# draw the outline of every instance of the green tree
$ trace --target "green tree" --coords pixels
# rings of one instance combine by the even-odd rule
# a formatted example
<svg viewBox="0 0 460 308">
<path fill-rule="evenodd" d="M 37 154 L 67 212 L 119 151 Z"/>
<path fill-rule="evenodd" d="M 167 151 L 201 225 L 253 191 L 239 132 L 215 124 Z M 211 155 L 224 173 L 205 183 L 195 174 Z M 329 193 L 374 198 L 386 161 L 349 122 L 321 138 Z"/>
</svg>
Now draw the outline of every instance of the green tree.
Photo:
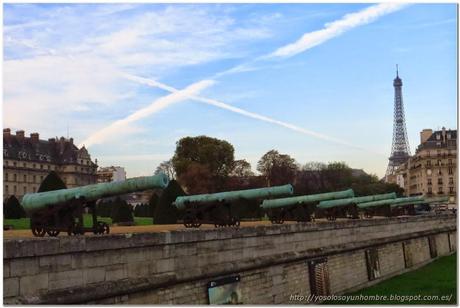
<svg viewBox="0 0 460 308">
<path fill-rule="evenodd" d="M 113 215 L 112 220 L 114 223 L 118 223 L 122 222 L 123 223 L 128 222 L 132 222 L 134 221 L 133 214 L 133 210 L 131 205 L 130 205 L 124 200 L 119 199 L 118 201 L 118 205 L 115 210 Z"/>
<path fill-rule="evenodd" d="M 171 204 L 177 199 L 175 198 L 186 194 L 176 180 L 172 180 L 164 190 L 159 198 L 158 203 L 155 210 L 154 219 L 154 224 L 173 224 L 177 223 L 177 219 L 180 214 L 176 207 Z"/>
<path fill-rule="evenodd" d="M 18 199 L 13 195 L 10 195 L 6 200 L 4 204 L 4 209 L 3 213 L 5 219 L 17 219 L 26 217 L 26 214 L 23 208 L 20 204 Z"/>
<path fill-rule="evenodd" d="M 230 176 L 239 177 L 247 177 L 254 176 L 254 172 L 252 172 L 250 163 L 243 159 L 239 160 L 235 160 L 231 171 L 229 174 Z"/>
<path fill-rule="evenodd" d="M 335 191 L 345 189 L 347 189 L 351 187 L 353 181 L 352 170 L 345 162 L 330 162 L 325 169 L 323 169 L 324 174 L 328 187 L 331 191 Z"/>
<path fill-rule="evenodd" d="M 159 197 L 155 192 L 151 197 L 148 204 L 146 204 L 147 212 L 147 217 L 154 217 L 155 211 L 157 206 L 159 202 Z"/>
<path fill-rule="evenodd" d="M 296 161 L 287 154 L 281 154 L 275 150 L 271 150 L 264 154 L 258 162 L 257 169 L 265 178 L 268 186 L 274 186 L 284 184 L 293 183 L 298 167 Z"/>
<path fill-rule="evenodd" d="M 176 145 L 175 153 L 172 159 L 172 163 L 180 183 L 185 186 L 190 194 L 189 188 L 196 185 L 197 180 L 190 177 L 189 169 L 194 168 L 192 174 L 199 174 L 203 176 L 203 180 L 207 180 L 207 172 L 212 179 L 212 182 L 207 182 L 210 186 L 206 187 L 209 193 L 211 190 L 221 188 L 234 165 L 234 149 L 232 145 L 226 141 L 204 136 L 198 136 L 196 137 L 186 137 L 179 140 Z"/>
<path fill-rule="evenodd" d="M 66 189 L 67 188 L 65 184 L 59 176 L 55 171 L 51 171 L 45 178 L 40 185 L 38 189 L 38 192 L 43 192 L 62 189 Z"/>
</svg>

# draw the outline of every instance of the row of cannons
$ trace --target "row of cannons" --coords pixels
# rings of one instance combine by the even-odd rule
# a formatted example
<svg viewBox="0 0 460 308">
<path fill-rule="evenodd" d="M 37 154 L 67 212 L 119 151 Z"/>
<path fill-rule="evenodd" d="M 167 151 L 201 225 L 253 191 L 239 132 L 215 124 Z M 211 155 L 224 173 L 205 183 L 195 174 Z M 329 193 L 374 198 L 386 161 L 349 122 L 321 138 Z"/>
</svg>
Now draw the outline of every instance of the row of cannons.
<svg viewBox="0 0 460 308">
<path fill-rule="evenodd" d="M 299 196 L 293 196 L 294 192 L 293 187 L 289 185 L 198 195 L 180 196 L 171 204 L 183 213 L 183 225 L 188 228 L 197 228 L 204 224 L 212 224 L 216 227 L 240 226 L 240 219 L 232 210 L 232 203 L 248 200 L 261 200 L 260 207 L 273 224 L 281 224 L 285 221 L 310 222 L 317 218 L 326 218 L 332 221 L 338 218 L 370 218 L 374 216 L 385 216 L 416 215 L 415 206 L 446 203 L 448 198 L 438 198 L 426 199 L 422 196 L 397 198 L 396 193 L 390 193 L 357 197 L 352 189 L 341 191 Z M 165 189 L 170 181 L 163 173 L 155 176 L 134 178 L 118 182 L 95 184 L 74 188 L 27 194 L 23 197 L 22 206 L 31 219 L 31 228 L 33 235 L 41 237 L 45 235 L 56 236 L 61 232 L 65 232 L 69 235 L 76 235 L 91 232 L 95 234 L 108 234 L 110 230 L 107 224 L 97 220 L 95 208 L 97 201 L 103 198 L 151 189 Z M 87 207 L 92 214 L 92 227 L 83 227 L 83 215 Z"/>
</svg>

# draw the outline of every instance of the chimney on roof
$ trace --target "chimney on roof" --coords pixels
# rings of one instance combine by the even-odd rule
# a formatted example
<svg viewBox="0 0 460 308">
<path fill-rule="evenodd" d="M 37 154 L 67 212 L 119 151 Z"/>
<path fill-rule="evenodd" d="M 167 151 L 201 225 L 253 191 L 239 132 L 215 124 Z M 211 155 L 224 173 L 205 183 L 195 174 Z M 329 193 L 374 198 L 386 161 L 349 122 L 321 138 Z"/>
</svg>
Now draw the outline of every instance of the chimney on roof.
<svg viewBox="0 0 460 308">
<path fill-rule="evenodd" d="M 3 137 L 9 137 L 11 134 L 11 130 L 10 128 L 6 128 L 4 129 L 3 130 Z"/>
<path fill-rule="evenodd" d="M 447 141 L 446 130 L 446 129 L 443 125 L 442 130 L 442 136 L 443 142 L 446 142 Z"/>
<path fill-rule="evenodd" d="M 73 144 L 73 140 L 74 142 L 73 138 L 70 138 L 69 141 L 72 146 Z"/>
<path fill-rule="evenodd" d="M 16 136 L 21 139 L 23 139 L 25 135 L 25 134 L 24 130 L 20 130 L 16 131 Z"/>
<path fill-rule="evenodd" d="M 35 143 L 39 141 L 39 134 L 37 133 L 31 133 L 30 136 L 31 141 L 34 143 Z"/>
<path fill-rule="evenodd" d="M 428 140 L 433 133 L 432 129 L 424 129 L 420 132 L 421 144 L 422 144 Z"/>
</svg>

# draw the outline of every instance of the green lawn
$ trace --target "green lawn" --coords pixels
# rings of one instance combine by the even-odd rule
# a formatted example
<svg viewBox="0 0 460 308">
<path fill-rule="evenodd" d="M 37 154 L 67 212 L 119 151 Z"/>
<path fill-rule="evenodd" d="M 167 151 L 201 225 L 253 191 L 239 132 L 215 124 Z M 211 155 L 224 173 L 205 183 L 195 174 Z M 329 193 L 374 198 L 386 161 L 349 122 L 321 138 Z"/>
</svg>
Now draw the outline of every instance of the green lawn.
<svg viewBox="0 0 460 308">
<path fill-rule="evenodd" d="M 20 219 L 4 219 L 4 225 L 12 225 L 15 230 L 28 229 L 30 229 L 30 219 L 28 218 L 22 218 Z M 153 219 L 148 217 L 134 217 L 135 225 L 152 225 L 153 223 Z M 84 217 L 84 226 L 87 227 L 91 227 L 92 225 L 92 216 L 89 214 L 85 214 Z M 112 225 L 112 219 L 107 217 L 98 217 L 98 221 L 102 221 L 108 223 L 106 224 Z"/>
<path fill-rule="evenodd" d="M 339 301 L 325 301 L 323 304 L 381 304 L 412 304 L 416 305 L 433 304 L 456 305 L 457 282 L 456 275 L 456 252 L 455 254 L 441 258 L 417 270 L 397 276 L 365 289 L 345 295 L 381 296 L 386 295 L 389 299 L 390 295 L 407 296 L 438 296 L 440 299 L 416 299 L 412 301 L 390 299 L 378 301 L 373 300 Z M 444 301 L 441 297 L 445 297 Z"/>
</svg>

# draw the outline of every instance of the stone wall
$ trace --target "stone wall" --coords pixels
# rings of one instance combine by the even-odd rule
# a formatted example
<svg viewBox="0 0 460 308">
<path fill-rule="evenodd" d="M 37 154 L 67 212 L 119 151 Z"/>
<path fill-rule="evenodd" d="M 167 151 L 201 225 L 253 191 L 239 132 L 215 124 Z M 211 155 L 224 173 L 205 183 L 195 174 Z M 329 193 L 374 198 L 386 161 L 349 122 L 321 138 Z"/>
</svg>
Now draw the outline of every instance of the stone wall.
<svg viewBox="0 0 460 308">
<path fill-rule="evenodd" d="M 101 303 L 150 304 L 208 304 L 207 283 L 211 280 L 230 275 L 240 275 L 239 287 L 245 304 L 265 304 L 300 303 L 292 300 L 292 295 L 299 294 L 305 296 L 311 293 L 308 261 L 317 258 L 324 258 L 327 262 L 329 293 L 338 294 L 377 282 L 407 270 L 404 256 L 410 256 L 410 268 L 414 268 L 431 260 L 428 236 L 434 236 L 438 256 L 445 255 L 455 250 L 456 228 L 456 218 L 453 214 L 440 215 L 299 224 L 199 230 L 180 230 L 167 232 L 134 234 L 4 240 L 4 302 L 9 304 L 20 303 L 40 304 Z M 369 282 L 366 261 L 365 249 L 376 249 L 380 268 L 380 277 Z"/>
</svg>

